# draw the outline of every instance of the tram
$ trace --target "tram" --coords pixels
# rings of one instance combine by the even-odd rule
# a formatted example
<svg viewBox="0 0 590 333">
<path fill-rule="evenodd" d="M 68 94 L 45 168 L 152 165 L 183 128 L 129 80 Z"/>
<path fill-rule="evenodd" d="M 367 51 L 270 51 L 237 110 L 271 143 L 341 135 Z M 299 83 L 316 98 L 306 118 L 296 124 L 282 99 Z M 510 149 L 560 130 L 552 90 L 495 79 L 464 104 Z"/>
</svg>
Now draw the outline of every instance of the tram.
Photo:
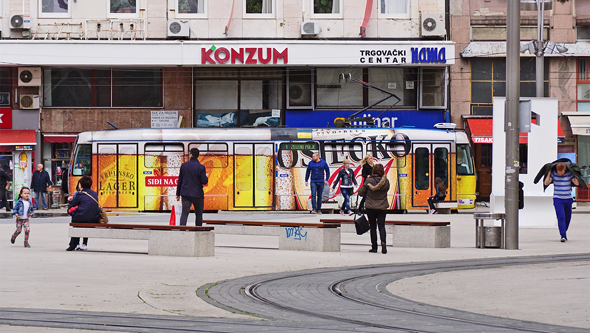
<svg viewBox="0 0 590 333">
<path fill-rule="evenodd" d="M 204 187 L 206 211 L 227 210 L 281 210 L 285 211 L 308 210 L 309 188 L 305 186 L 306 167 L 314 152 L 318 151 L 331 168 L 329 182 L 331 187 L 344 159 L 348 159 L 359 184 L 362 182 L 360 162 L 367 152 L 373 155 L 375 163 L 383 164 L 391 185 L 388 193 L 391 211 L 402 211 L 428 208 L 427 198 L 435 193 L 434 179 L 439 176 L 448 187 L 446 201 L 458 202 L 458 209 L 474 208 L 476 182 L 471 148 L 465 132 L 449 129 L 377 128 L 324 128 L 312 129 L 278 128 L 179 128 L 175 129 L 124 129 L 83 132 L 78 135 L 69 170 L 70 194 L 74 191 L 78 180 L 85 174 L 93 178 L 93 189 L 98 193 L 102 207 L 108 210 L 168 211 L 176 204 L 176 186 L 181 164 L 189 159 L 190 148 L 200 149 L 200 161 L 206 168 L 210 182 Z M 332 199 L 339 195 L 338 191 L 332 194 Z"/>
</svg>

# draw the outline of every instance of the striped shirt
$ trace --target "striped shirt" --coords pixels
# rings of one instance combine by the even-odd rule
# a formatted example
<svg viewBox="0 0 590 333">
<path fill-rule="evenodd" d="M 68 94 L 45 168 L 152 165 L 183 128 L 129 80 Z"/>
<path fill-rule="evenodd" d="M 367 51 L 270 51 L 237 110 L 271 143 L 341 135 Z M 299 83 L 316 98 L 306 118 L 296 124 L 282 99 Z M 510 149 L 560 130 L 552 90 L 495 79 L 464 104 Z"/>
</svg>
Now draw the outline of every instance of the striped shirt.
<svg viewBox="0 0 590 333">
<path fill-rule="evenodd" d="M 563 176 L 559 176 L 559 174 L 555 171 L 551 171 L 551 177 L 553 178 L 554 192 L 553 198 L 566 199 L 572 199 L 571 187 L 571 183 L 573 176 L 570 172 L 566 171 Z"/>
</svg>

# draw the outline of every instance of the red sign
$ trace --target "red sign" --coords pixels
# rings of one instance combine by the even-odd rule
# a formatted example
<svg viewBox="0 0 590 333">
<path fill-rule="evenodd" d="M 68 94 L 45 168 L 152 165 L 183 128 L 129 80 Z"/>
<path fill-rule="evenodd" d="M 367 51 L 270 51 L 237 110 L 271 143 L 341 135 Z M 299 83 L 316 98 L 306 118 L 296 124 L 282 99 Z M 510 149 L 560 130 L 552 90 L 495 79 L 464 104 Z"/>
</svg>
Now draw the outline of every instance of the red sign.
<svg viewBox="0 0 590 333">
<path fill-rule="evenodd" d="M 227 63 L 234 64 L 238 63 L 247 64 L 269 64 L 272 60 L 272 64 L 277 64 L 281 59 L 283 64 L 288 64 L 288 48 L 286 48 L 280 52 L 274 48 L 234 48 L 228 49 L 224 47 L 215 48 L 214 46 L 209 49 L 201 48 L 201 63 L 204 64 L 208 63 L 213 64 L 223 64 Z"/>
<path fill-rule="evenodd" d="M 493 138 L 491 137 L 472 137 L 473 142 L 476 143 L 493 143 Z"/>
<path fill-rule="evenodd" d="M 12 129 L 12 109 L 10 108 L 0 108 L 0 129 Z"/>
<path fill-rule="evenodd" d="M 177 186 L 178 181 L 178 177 L 176 176 L 151 176 L 145 178 L 145 186 L 150 187 L 168 187 Z"/>
</svg>

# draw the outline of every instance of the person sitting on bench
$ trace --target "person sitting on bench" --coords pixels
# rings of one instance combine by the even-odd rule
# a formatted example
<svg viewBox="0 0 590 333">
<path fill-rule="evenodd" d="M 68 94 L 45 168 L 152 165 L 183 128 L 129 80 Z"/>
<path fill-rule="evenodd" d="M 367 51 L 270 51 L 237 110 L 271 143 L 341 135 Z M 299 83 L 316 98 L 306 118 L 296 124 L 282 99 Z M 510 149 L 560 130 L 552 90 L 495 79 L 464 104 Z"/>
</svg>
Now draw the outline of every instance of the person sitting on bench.
<svg viewBox="0 0 590 333">
<path fill-rule="evenodd" d="M 69 198 L 69 211 L 72 217 L 71 221 L 81 223 L 98 223 L 100 215 L 100 207 L 98 201 L 98 194 L 94 191 L 91 188 L 93 182 L 91 176 L 84 176 L 79 180 L 78 187 L 79 191 Z M 79 245 L 80 241 L 80 237 L 72 237 L 70 241 L 69 246 L 65 251 L 83 250 L 87 250 L 87 238 L 84 238 L 83 245 Z"/>
<path fill-rule="evenodd" d="M 435 207 L 434 203 L 440 202 L 445 200 L 446 196 L 446 192 L 447 188 L 444 183 L 440 177 L 436 177 L 435 180 L 436 195 L 432 196 L 427 199 L 430 209 L 430 214 L 438 214 L 438 213 Z"/>
</svg>

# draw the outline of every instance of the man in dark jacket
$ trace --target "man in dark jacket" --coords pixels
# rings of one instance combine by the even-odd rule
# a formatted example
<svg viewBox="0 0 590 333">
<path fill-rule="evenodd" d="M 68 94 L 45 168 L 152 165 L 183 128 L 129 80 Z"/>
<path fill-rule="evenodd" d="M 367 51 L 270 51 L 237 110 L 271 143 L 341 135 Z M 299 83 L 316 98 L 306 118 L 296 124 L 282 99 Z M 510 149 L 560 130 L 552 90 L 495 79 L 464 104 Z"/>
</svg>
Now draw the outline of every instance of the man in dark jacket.
<svg viewBox="0 0 590 333">
<path fill-rule="evenodd" d="M 322 214 L 321 212 L 322 198 L 324 185 L 328 185 L 328 181 L 330 176 L 330 169 L 326 162 L 320 158 L 319 152 L 314 152 L 312 156 L 312 161 L 309 162 L 307 167 L 305 179 L 305 186 L 310 186 L 311 192 L 312 213 Z M 311 178 L 311 184 L 309 184 L 310 176 Z"/>
<path fill-rule="evenodd" d="M 43 164 L 37 164 L 37 170 L 33 173 L 31 185 L 31 189 L 36 193 L 35 200 L 36 209 L 39 209 L 41 199 L 42 197 L 42 203 L 43 209 L 47 209 L 47 205 L 46 198 L 47 187 L 52 185 L 49 174 L 44 169 Z"/>
<path fill-rule="evenodd" d="M 0 201 L 1 199 L 3 205 L 7 212 L 11 211 L 9 207 L 7 199 L 6 194 L 9 188 L 10 177 L 4 169 L 0 167 Z"/>
<path fill-rule="evenodd" d="M 203 185 L 208 184 L 208 178 L 205 167 L 198 161 L 198 158 L 200 153 L 197 148 L 190 149 L 191 159 L 181 165 L 178 181 L 176 195 L 179 202 L 182 196 L 182 213 L 179 225 L 186 226 L 191 204 L 194 205 L 196 220 L 195 222 L 196 226 L 202 226 L 203 219 L 204 197 Z"/>
<path fill-rule="evenodd" d="M 100 215 L 100 207 L 98 201 L 98 194 L 94 191 L 91 188 L 93 182 L 91 176 L 84 176 L 79 180 L 78 187 L 79 191 L 75 193 L 69 203 L 69 207 L 68 211 L 73 211 L 70 213 L 72 217 L 71 222 L 82 223 L 98 223 Z M 69 246 L 65 251 L 72 251 L 78 249 L 83 250 L 87 249 L 88 238 L 84 238 L 82 246 L 78 247 L 80 241 L 79 237 L 72 237 Z"/>
</svg>

